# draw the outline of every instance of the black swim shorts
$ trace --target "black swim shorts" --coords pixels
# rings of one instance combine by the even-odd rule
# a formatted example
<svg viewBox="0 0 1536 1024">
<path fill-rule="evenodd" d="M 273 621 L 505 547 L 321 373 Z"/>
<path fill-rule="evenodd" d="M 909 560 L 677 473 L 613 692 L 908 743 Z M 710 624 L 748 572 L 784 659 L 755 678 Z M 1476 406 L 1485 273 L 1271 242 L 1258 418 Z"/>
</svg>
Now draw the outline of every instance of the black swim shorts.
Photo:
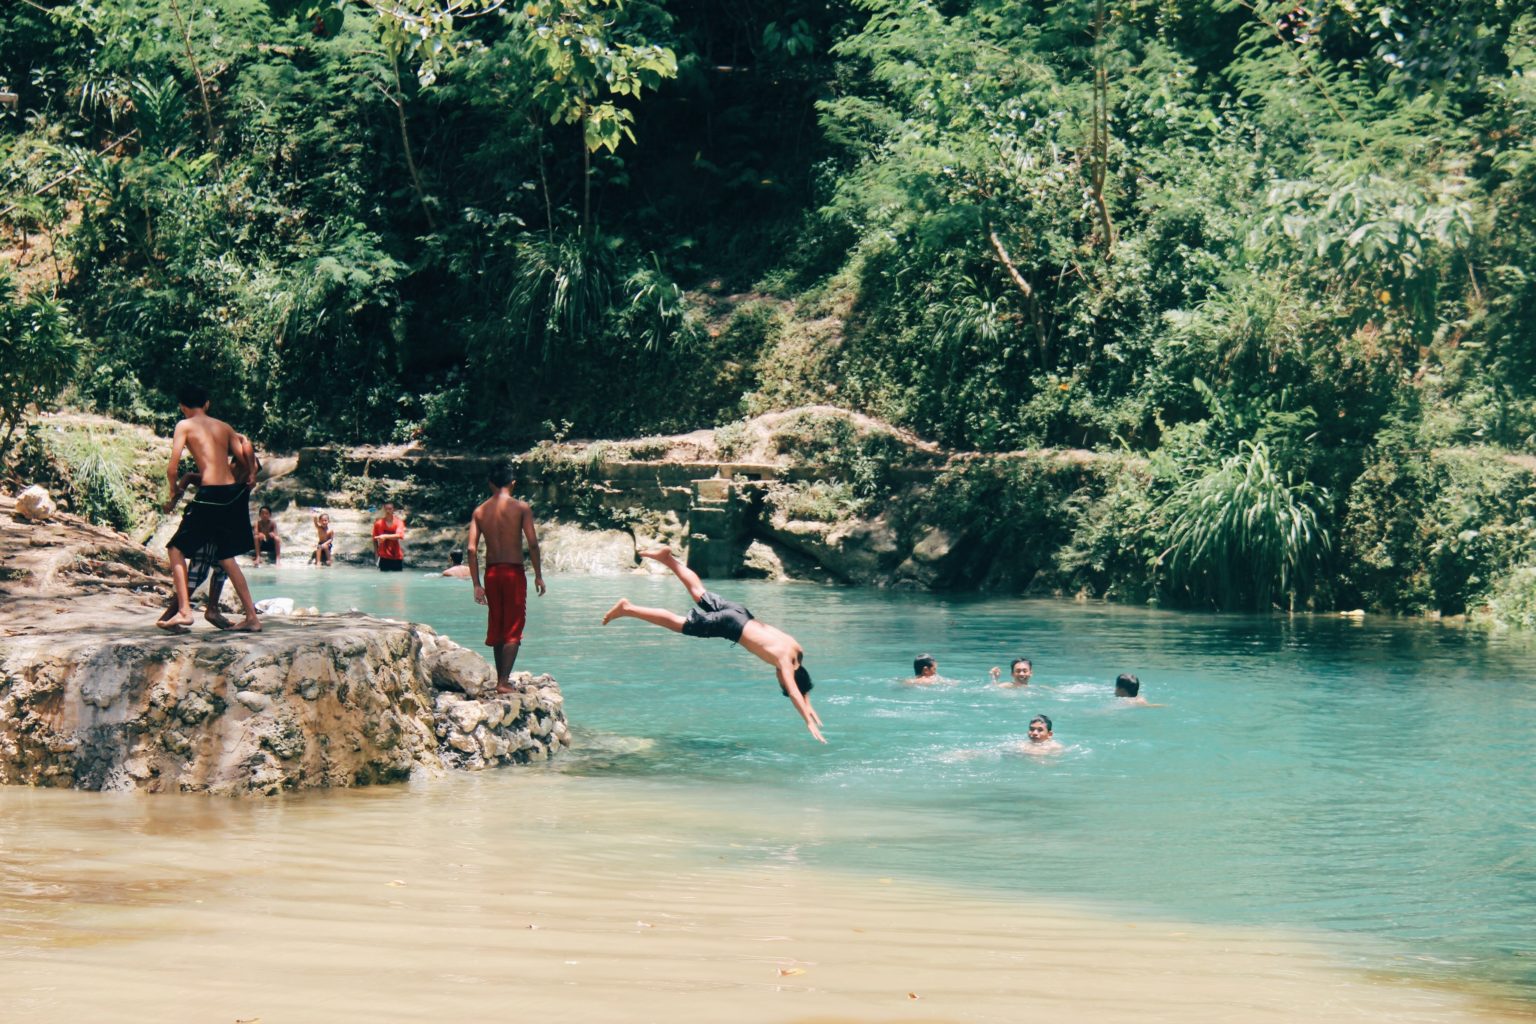
<svg viewBox="0 0 1536 1024">
<path fill-rule="evenodd" d="M 380 558 L 378 561 L 378 567 L 380 571 L 389 572 L 398 572 L 403 571 L 403 559 L 392 559 Z"/>
<path fill-rule="evenodd" d="M 252 530 L 248 507 L 249 490 L 244 484 L 200 485 L 196 496 L 188 505 L 180 525 L 167 545 L 189 555 L 211 544 L 216 562 L 252 551 Z"/>
<path fill-rule="evenodd" d="M 746 623 L 754 618 L 751 612 L 741 604 L 724 599 L 707 589 L 697 601 L 697 607 L 691 610 L 682 627 L 682 633 L 689 636 L 710 638 L 719 637 L 738 644 Z"/>
</svg>

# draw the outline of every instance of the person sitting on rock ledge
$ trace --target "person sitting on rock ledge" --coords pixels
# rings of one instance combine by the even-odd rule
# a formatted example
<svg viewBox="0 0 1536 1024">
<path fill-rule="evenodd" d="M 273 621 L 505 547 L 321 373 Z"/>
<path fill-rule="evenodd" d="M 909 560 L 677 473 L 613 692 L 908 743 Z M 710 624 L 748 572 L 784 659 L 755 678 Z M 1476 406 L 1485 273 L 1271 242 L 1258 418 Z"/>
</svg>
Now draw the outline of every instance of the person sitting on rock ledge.
<svg viewBox="0 0 1536 1024">
<path fill-rule="evenodd" d="M 310 556 L 309 563 L 321 566 L 332 566 L 335 532 L 331 525 L 329 514 L 313 509 L 313 522 L 316 532 L 316 544 Z"/>
<path fill-rule="evenodd" d="M 254 527 L 254 566 L 260 566 L 263 553 L 268 555 L 274 567 L 279 563 L 282 543 L 272 516 L 271 508 L 265 505 L 260 507 L 257 522 Z"/>
<path fill-rule="evenodd" d="M 759 621 L 741 604 L 724 599 L 705 588 L 699 576 L 680 562 L 667 547 L 637 552 L 641 557 L 648 558 L 668 567 L 685 587 L 697 605 L 686 618 L 668 610 L 634 605 L 622 598 L 602 618 L 604 626 L 619 617 L 632 617 L 689 636 L 723 638 L 739 644 L 774 668 L 784 695 L 791 700 L 813 737 L 822 743 L 826 742 L 820 731 L 821 722 L 807 695 L 814 685 L 803 663 L 804 650 L 793 637 L 783 631 Z"/>
<path fill-rule="evenodd" d="M 180 498 L 178 473 L 183 452 L 190 450 L 197 467 L 197 491 L 167 547 L 177 605 L 176 613 L 159 620 L 155 625 L 170 631 L 185 632 L 192 623 L 186 556 L 210 545 L 213 557 L 234 584 L 246 616 L 236 628 L 250 633 L 261 630 L 261 623 L 236 556 L 250 549 L 253 534 L 248 509 L 250 490 L 255 483 L 256 469 L 251 449 L 231 426 L 208 415 L 209 394 L 200 385 L 184 386 L 177 399 L 184 418 L 175 426 L 167 472 L 169 496 L 164 509 L 168 514 Z"/>
</svg>

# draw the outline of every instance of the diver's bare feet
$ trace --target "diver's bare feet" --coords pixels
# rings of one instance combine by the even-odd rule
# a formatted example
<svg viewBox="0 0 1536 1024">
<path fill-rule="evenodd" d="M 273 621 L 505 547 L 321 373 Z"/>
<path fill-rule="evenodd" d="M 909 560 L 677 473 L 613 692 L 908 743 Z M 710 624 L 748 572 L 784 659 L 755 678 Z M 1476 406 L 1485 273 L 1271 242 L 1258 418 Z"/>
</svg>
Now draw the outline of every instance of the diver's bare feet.
<svg viewBox="0 0 1536 1024">
<path fill-rule="evenodd" d="M 230 630 L 234 624 L 217 609 L 211 607 L 206 610 L 204 618 L 208 622 L 220 630 Z"/>
<path fill-rule="evenodd" d="M 184 633 L 188 631 L 193 621 L 189 613 L 178 612 L 178 613 L 164 617 L 155 623 L 157 627 L 170 632 Z"/>
<path fill-rule="evenodd" d="M 261 631 L 262 625 L 259 619 L 253 616 L 244 619 L 239 625 L 234 627 L 235 631 L 248 632 L 252 633 Z"/>
<path fill-rule="evenodd" d="M 519 693 L 518 689 L 510 684 L 499 683 L 495 690 L 496 695 L 504 696 Z"/>
<path fill-rule="evenodd" d="M 628 600 L 621 598 L 604 616 L 602 620 L 603 625 L 609 624 L 612 620 L 625 614 L 630 607 Z"/>
<path fill-rule="evenodd" d="M 647 558 L 661 562 L 670 562 L 675 561 L 675 556 L 668 546 L 663 545 L 659 547 L 650 549 L 637 551 L 638 556 L 642 558 Z"/>
</svg>

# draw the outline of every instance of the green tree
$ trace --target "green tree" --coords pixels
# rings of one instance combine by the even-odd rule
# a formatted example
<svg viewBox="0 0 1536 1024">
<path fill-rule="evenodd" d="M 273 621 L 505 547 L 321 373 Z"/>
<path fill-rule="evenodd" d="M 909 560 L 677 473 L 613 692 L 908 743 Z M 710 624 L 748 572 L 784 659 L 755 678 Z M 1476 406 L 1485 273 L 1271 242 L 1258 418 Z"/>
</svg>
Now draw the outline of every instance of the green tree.
<svg viewBox="0 0 1536 1024">
<path fill-rule="evenodd" d="M 18 299 L 14 283 L 0 276 L 0 430 L 0 461 L 8 454 L 16 429 L 32 408 L 42 406 L 57 396 L 72 379 L 79 359 L 80 347 L 65 307 L 56 299 L 37 293 Z"/>
<path fill-rule="evenodd" d="M 622 0 L 533 0 L 525 5 L 520 16 L 526 45 L 540 76 L 534 91 L 535 100 L 546 110 L 551 124 L 579 125 L 581 136 L 582 182 L 581 228 L 584 233 L 592 227 L 591 194 L 591 156 L 603 149 L 614 153 L 625 138 L 634 142 L 634 114 L 618 102 L 623 97 L 638 99 L 644 90 L 654 90 L 678 73 L 677 58 L 672 50 L 646 41 L 622 19 Z"/>
</svg>

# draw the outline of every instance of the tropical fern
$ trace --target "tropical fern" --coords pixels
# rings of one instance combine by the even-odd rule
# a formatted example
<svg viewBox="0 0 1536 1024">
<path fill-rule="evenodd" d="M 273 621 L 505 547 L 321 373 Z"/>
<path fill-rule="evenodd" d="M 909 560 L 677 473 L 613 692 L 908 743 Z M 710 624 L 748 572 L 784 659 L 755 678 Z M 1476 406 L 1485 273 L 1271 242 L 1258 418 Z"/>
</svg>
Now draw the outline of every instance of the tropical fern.
<svg viewBox="0 0 1536 1024">
<path fill-rule="evenodd" d="M 1166 570 L 1168 588 L 1193 602 L 1223 609 L 1264 609 L 1281 600 L 1291 609 L 1304 597 L 1330 541 L 1317 510 L 1327 499 L 1326 492 L 1304 481 L 1296 484 L 1276 469 L 1265 443 L 1241 442 L 1237 452 L 1207 474 L 1183 485 L 1170 500 L 1171 521 L 1169 546 L 1154 562 Z"/>
</svg>

